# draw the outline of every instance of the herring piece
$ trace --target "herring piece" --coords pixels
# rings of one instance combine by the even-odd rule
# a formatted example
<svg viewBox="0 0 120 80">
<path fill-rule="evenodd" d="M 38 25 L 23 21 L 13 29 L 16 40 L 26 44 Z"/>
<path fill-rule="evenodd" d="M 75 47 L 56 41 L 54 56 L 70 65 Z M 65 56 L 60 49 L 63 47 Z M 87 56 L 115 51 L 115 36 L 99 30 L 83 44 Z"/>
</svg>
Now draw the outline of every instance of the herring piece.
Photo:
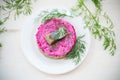
<svg viewBox="0 0 120 80">
<path fill-rule="evenodd" d="M 48 44 L 53 44 L 58 41 L 62 39 L 66 36 L 66 32 L 64 27 L 60 27 L 59 29 L 53 32 L 46 35 L 45 38 Z"/>
</svg>

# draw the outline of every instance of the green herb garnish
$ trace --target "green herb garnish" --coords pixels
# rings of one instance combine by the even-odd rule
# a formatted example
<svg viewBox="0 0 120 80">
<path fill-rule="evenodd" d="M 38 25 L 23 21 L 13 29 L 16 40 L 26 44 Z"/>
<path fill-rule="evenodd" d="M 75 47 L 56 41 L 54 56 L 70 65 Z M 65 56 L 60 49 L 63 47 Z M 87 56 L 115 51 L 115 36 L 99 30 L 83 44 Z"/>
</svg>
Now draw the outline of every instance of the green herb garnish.
<svg viewBox="0 0 120 80">
<path fill-rule="evenodd" d="M 54 9 L 50 11 L 48 10 L 42 11 L 39 15 L 39 19 L 42 18 L 41 21 L 42 23 L 52 18 L 63 18 L 67 16 L 67 17 L 71 17 L 75 16 L 71 13 L 67 14 L 67 11 L 65 10 Z"/>
<path fill-rule="evenodd" d="M 80 61 L 82 56 L 84 56 L 84 53 L 86 49 L 85 45 L 85 41 L 84 41 L 81 39 L 85 36 L 83 35 L 84 36 L 79 36 L 76 41 L 76 43 L 74 47 L 72 49 L 66 56 L 67 59 L 71 59 L 76 63 L 74 64 L 78 64 Z"/>
<path fill-rule="evenodd" d="M 0 42 L 0 47 L 2 47 L 2 44 Z"/>
<path fill-rule="evenodd" d="M 0 34 L 1 34 L 6 31 L 5 28 L 0 28 Z M 0 42 L 0 47 L 2 47 L 2 44 Z"/>
<path fill-rule="evenodd" d="M 91 33 L 96 37 L 94 38 L 99 38 L 97 39 L 105 41 L 103 43 L 103 45 L 104 49 L 109 51 L 111 55 L 114 55 L 116 50 L 116 44 L 114 40 L 115 36 L 115 34 L 113 30 L 113 24 L 111 20 L 107 15 L 106 13 L 102 12 L 100 7 L 101 7 L 100 1 L 102 0 L 92 0 L 97 8 L 98 9 L 94 12 L 96 13 L 92 13 L 90 9 L 89 9 L 85 3 L 85 1 L 83 0 L 78 0 L 78 4 L 75 9 L 74 7 L 72 10 L 79 14 L 81 17 L 82 15 L 85 22 L 85 27 L 89 29 Z M 106 22 L 106 25 L 104 25 L 100 23 L 100 18 L 103 17 Z"/>
<path fill-rule="evenodd" d="M 0 28 L 0 34 L 6 31 L 5 28 Z"/>
<path fill-rule="evenodd" d="M 17 19 L 15 18 L 21 14 L 27 15 L 31 13 L 31 0 L 2 0 L 4 4 L 5 5 L 1 4 L 0 7 L 0 12 L 1 10 L 0 14 L 1 12 L 3 16 L 4 14 L 4 16 L 0 18 L 0 25 L 4 24 L 9 18 L 11 14 L 14 14 L 14 18 Z"/>
<path fill-rule="evenodd" d="M 92 0 L 92 1 L 97 8 L 100 9 L 101 9 L 101 1 L 103 0 Z"/>
</svg>

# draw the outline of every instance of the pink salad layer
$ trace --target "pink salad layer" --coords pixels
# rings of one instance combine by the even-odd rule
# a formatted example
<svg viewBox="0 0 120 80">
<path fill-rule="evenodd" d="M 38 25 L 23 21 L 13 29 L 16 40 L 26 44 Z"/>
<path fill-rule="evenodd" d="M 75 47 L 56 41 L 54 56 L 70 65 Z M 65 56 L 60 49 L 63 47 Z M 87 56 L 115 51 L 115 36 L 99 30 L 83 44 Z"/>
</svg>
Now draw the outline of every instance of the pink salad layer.
<svg viewBox="0 0 120 80">
<path fill-rule="evenodd" d="M 76 42 L 76 35 L 74 27 L 68 22 L 62 19 L 58 18 L 54 19 L 50 19 L 49 21 L 47 21 L 39 26 L 36 36 L 37 43 L 39 48 L 43 51 L 45 55 L 52 57 L 62 57 L 66 55 L 72 48 Z M 48 44 L 45 38 L 45 37 L 47 34 L 57 30 L 60 26 L 57 25 L 64 25 L 65 27 L 65 28 L 67 35 L 61 40 L 52 45 Z"/>
</svg>

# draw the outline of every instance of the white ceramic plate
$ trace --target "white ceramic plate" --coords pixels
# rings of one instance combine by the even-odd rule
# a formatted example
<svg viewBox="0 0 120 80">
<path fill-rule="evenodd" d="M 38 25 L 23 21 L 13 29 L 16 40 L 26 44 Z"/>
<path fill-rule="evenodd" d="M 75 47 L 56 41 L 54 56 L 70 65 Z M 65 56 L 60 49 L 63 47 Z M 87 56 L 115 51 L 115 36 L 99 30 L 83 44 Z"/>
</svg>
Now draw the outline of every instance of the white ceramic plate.
<svg viewBox="0 0 120 80">
<path fill-rule="evenodd" d="M 33 65 L 41 71 L 49 74 L 63 74 L 71 71 L 77 67 L 82 63 L 86 56 L 87 55 L 90 44 L 91 39 L 90 36 L 89 30 L 83 28 L 84 24 L 81 18 L 82 17 L 72 18 L 74 19 L 70 18 L 65 18 L 63 19 L 71 23 L 75 28 L 75 29 L 77 36 L 82 35 L 86 34 L 85 35 L 84 40 L 86 43 L 86 49 L 85 54 L 82 58 L 79 64 L 75 65 L 73 61 L 72 60 L 60 59 L 52 59 L 45 56 L 40 52 L 36 43 L 36 39 L 35 37 L 37 30 L 38 26 L 39 28 L 40 23 L 35 24 L 34 21 L 35 23 L 35 18 L 40 14 L 41 10 L 38 11 L 32 15 L 30 17 L 23 27 L 22 31 L 22 35 L 20 36 L 22 36 L 21 40 L 22 48 L 24 52 L 25 55 L 31 64 Z M 45 10 L 46 10 L 46 8 L 42 8 Z M 48 9 L 52 9 L 54 8 L 50 8 Z M 65 9 L 64 10 L 66 9 L 62 8 L 61 9 Z M 67 12 L 68 10 L 66 8 Z M 59 9 L 60 9 L 60 8 L 57 8 Z"/>
</svg>

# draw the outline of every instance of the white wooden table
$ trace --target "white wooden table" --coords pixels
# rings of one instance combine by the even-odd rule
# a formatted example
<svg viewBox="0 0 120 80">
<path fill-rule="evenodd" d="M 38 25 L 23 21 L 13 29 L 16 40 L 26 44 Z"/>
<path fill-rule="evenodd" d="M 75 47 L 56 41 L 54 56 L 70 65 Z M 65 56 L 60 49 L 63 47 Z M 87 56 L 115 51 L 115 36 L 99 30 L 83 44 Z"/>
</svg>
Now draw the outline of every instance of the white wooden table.
<svg viewBox="0 0 120 80">
<path fill-rule="evenodd" d="M 40 71 L 30 64 L 24 55 L 22 50 L 21 48 L 20 39 L 21 29 L 23 25 L 23 23 L 30 17 L 28 16 L 20 16 L 15 22 L 12 16 L 11 17 L 3 26 L 5 26 L 8 30 L 8 32 L 6 32 L 1 35 L 0 36 L 0 40 L 3 44 L 3 46 L 0 50 L 0 74 L 4 79 L 5 80 L 120 80 L 120 0 L 103 0 L 103 10 L 106 11 L 112 20 L 114 24 L 115 28 L 114 28 L 116 35 L 117 50 L 115 56 L 110 56 L 107 51 L 104 51 L 102 46 L 102 42 L 100 42 L 97 40 L 92 36 L 92 40 L 90 48 L 89 53 L 85 60 L 78 68 L 71 72 L 63 75 L 52 75 L 46 74 Z M 73 7 L 76 1 L 77 0 L 35 0 L 35 2 L 33 2 L 33 12 L 34 12 L 42 6 L 52 5 L 65 6 L 68 8 Z"/>
</svg>

